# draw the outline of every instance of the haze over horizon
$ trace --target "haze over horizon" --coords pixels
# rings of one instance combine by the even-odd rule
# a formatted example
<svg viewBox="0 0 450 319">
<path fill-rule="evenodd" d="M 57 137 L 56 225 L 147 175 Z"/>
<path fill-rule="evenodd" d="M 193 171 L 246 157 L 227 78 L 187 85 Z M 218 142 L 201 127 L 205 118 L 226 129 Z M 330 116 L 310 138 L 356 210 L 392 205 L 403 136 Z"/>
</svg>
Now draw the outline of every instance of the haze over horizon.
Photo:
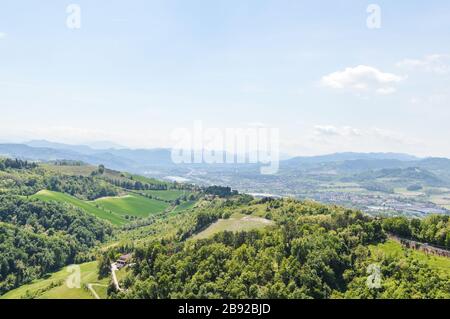
<svg viewBox="0 0 450 319">
<path fill-rule="evenodd" d="M 38 148 L 52 148 L 57 149 L 56 145 L 62 148 L 65 147 L 87 147 L 96 151 L 105 151 L 113 149 L 116 150 L 171 150 L 171 147 L 131 147 L 119 144 L 112 141 L 98 141 L 75 143 L 67 143 L 59 141 L 42 139 L 43 140 L 19 140 L 15 141 L 9 140 L 0 140 L 0 144 L 15 144 L 26 145 Z M 388 155 L 392 155 L 394 157 L 402 156 L 420 159 L 433 158 L 433 156 L 424 157 L 409 153 L 389 152 L 361 152 L 347 151 L 343 150 L 338 152 L 330 153 L 323 153 L 304 155 L 306 154 L 284 153 L 280 153 L 280 160 L 290 159 L 297 157 L 312 157 L 329 156 L 341 154 L 353 154 L 376 155 Z M 203 149 L 207 151 L 207 148 Z M 225 152 L 225 150 L 219 150 Z M 255 149 L 253 152 L 257 152 Z"/>
<path fill-rule="evenodd" d="M 372 29 L 367 26 L 369 1 L 344 1 L 308 3 L 304 1 L 217 1 L 213 4 L 205 1 L 129 1 L 125 7 L 121 1 L 76 1 L 81 9 L 81 29 L 69 29 L 66 24 L 68 3 L 48 2 L 42 3 L 19 0 L 3 4 L 0 14 L 0 57 L 3 63 L 0 79 L 0 105 L 2 112 L 0 120 L 0 140 L 17 142 L 38 139 L 74 144 L 89 144 L 98 141 L 110 141 L 131 148 L 173 147 L 171 133 L 178 128 L 192 129 L 194 121 L 201 120 L 205 127 L 218 128 L 274 127 L 280 130 L 280 151 L 293 155 L 318 155 L 339 152 L 388 152 L 405 153 L 423 157 L 450 157 L 448 138 L 450 134 L 450 26 L 448 1 L 434 0 L 422 3 L 402 3 L 383 0 L 376 3 L 381 10 L 380 29 Z"/>
</svg>

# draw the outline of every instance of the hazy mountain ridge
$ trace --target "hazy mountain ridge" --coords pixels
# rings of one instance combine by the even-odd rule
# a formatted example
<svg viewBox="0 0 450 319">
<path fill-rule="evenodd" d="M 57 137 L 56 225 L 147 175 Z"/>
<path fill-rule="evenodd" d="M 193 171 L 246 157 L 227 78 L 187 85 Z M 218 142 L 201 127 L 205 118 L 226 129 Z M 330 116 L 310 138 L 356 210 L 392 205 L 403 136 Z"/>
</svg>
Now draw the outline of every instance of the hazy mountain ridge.
<svg viewBox="0 0 450 319">
<path fill-rule="evenodd" d="M 407 154 L 397 153 L 368 153 L 346 152 L 338 153 L 324 155 L 304 157 L 295 157 L 284 162 L 289 165 L 294 165 L 300 163 L 315 163 L 338 162 L 348 161 L 365 160 L 386 160 L 409 161 L 415 161 L 420 159 L 415 156 Z"/>
<path fill-rule="evenodd" d="M 96 165 L 103 164 L 114 169 L 126 170 L 138 173 L 153 171 L 160 176 L 171 173 L 189 174 L 194 170 L 213 173 L 220 167 L 220 171 L 232 171 L 238 174 L 249 175 L 258 174 L 259 165 L 245 164 L 224 165 L 220 164 L 176 164 L 172 161 L 170 149 L 157 148 L 153 149 L 131 149 L 123 148 L 95 149 L 86 145 L 72 145 L 38 140 L 19 144 L 0 144 L 0 155 L 38 161 L 67 160 L 77 160 Z M 411 155 L 398 153 L 363 153 L 348 152 L 306 157 L 296 157 L 280 161 L 280 175 L 290 174 L 291 172 L 304 171 L 324 172 L 335 171 L 340 174 L 359 174 L 363 172 L 387 169 L 405 169 L 415 167 L 430 171 L 428 175 L 438 174 L 438 179 L 450 180 L 450 159 L 444 158 L 428 158 L 422 159 Z"/>
</svg>

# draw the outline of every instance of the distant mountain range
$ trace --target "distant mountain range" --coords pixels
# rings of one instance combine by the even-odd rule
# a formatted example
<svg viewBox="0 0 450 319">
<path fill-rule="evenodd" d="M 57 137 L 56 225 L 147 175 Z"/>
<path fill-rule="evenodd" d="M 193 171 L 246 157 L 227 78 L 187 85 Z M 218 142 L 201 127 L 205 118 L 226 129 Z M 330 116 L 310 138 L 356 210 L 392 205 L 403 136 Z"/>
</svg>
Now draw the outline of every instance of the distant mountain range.
<svg viewBox="0 0 450 319">
<path fill-rule="evenodd" d="M 114 169 L 135 171 L 144 166 L 162 166 L 173 165 L 171 158 L 171 151 L 168 149 L 135 149 L 137 150 L 112 148 L 104 149 L 97 149 L 84 145 L 73 145 L 43 141 L 31 141 L 23 144 L 0 144 L 0 155 L 10 157 L 39 161 L 70 160 L 76 160 L 95 165 L 103 164 Z"/>
<path fill-rule="evenodd" d="M 419 158 L 411 155 L 399 153 L 364 153 L 346 152 L 341 153 L 337 153 L 325 155 L 305 157 L 296 157 L 285 161 L 289 165 L 294 165 L 298 163 L 315 163 L 338 162 L 343 161 L 366 160 L 387 160 L 410 161 L 415 161 L 419 159 Z"/>
<path fill-rule="evenodd" d="M 100 143 L 108 148 L 99 149 L 85 145 L 72 145 L 41 140 L 37 140 L 19 144 L 0 144 L 0 156 L 39 161 L 76 160 L 95 165 L 103 164 L 113 169 L 138 173 L 147 173 L 158 177 L 177 174 L 181 176 L 192 173 L 194 169 L 205 174 L 219 174 L 223 172 L 252 175 L 257 171 L 257 165 L 229 165 L 187 164 L 179 165 L 172 162 L 170 149 L 132 149 L 122 148 L 116 144 L 108 142 Z M 411 155 L 398 153 L 356 153 L 348 152 L 325 155 L 306 157 L 294 157 L 280 162 L 280 174 L 286 175 L 296 171 L 325 171 L 333 170 L 346 173 L 359 174 L 369 171 L 387 169 L 398 169 L 417 168 L 428 170 L 438 178 L 450 179 L 450 159 L 444 158 L 428 158 L 422 159 Z"/>
<path fill-rule="evenodd" d="M 117 149 L 123 149 L 127 148 L 114 142 L 104 141 L 99 141 L 84 145 L 73 145 L 61 143 L 46 141 L 48 140 L 34 140 L 26 142 L 21 143 L 32 147 L 45 148 L 52 148 L 57 149 L 70 150 L 84 152 L 91 152 L 96 150 Z"/>
</svg>

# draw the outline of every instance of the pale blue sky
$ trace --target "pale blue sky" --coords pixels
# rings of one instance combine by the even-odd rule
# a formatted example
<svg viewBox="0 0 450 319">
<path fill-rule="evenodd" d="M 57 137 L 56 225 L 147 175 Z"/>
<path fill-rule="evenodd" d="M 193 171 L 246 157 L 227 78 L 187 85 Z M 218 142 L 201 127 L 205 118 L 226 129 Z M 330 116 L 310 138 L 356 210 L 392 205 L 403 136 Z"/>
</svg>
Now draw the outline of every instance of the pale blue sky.
<svg viewBox="0 0 450 319">
<path fill-rule="evenodd" d="M 74 143 L 109 140 L 132 147 L 171 146 L 170 134 L 175 128 L 193 126 L 194 121 L 201 120 L 206 127 L 247 127 L 257 123 L 280 128 L 282 151 L 294 154 L 319 154 L 338 151 L 387 151 L 406 152 L 424 156 L 450 156 L 450 4 L 446 1 L 363 1 L 359 0 L 335 1 L 232 0 L 60 1 L 2 0 L 0 11 L 0 141 L 18 141 L 37 138 Z M 66 27 L 66 6 L 75 2 L 81 6 L 81 30 L 71 30 Z M 367 8 L 373 2 L 381 7 L 381 29 L 369 29 L 366 24 Z"/>
</svg>

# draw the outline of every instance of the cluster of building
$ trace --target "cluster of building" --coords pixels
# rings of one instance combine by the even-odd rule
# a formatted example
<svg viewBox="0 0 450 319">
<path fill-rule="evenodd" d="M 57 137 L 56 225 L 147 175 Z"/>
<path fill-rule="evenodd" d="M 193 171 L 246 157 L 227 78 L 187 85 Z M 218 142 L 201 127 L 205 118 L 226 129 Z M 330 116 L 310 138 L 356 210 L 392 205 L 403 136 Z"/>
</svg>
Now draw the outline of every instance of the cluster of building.
<svg viewBox="0 0 450 319">
<path fill-rule="evenodd" d="M 329 203 L 362 210 L 369 213 L 373 213 L 377 214 L 382 213 L 398 213 L 418 217 L 422 217 L 431 214 L 450 214 L 450 211 L 442 207 L 430 202 L 425 202 L 417 201 L 395 195 L 375 195 L 346 192 L 319 192 L 311 196 L 314 200 L 325 203 Z"/>
</svg>

